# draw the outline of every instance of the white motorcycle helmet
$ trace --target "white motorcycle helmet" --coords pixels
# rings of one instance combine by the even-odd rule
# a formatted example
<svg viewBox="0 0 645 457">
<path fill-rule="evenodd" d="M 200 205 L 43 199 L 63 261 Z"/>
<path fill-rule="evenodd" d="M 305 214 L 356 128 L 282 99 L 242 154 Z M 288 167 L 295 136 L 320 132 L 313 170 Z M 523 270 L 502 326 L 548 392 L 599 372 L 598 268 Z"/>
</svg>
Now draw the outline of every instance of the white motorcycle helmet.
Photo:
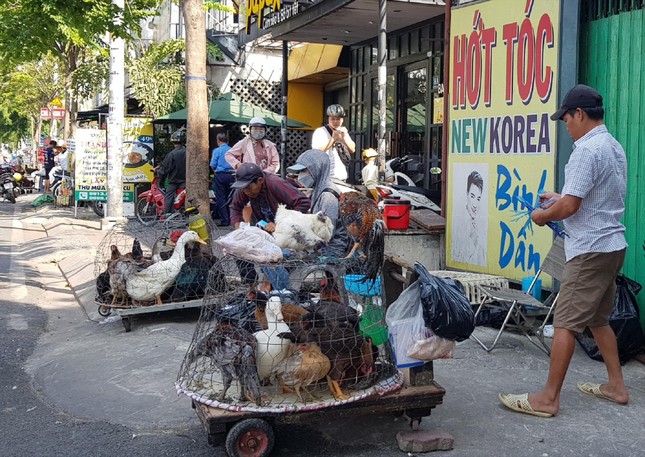
<svg viewBox="0 0 645 457">
<path fill-rule="evenodd" d="M 266 135 L 266 123 L 264 119 L 260 117 L 253 117 L 249 123 L 250 134 L 252 138 L 259 141 L 263 139 Z M 257 130 L 252 130 L 252 128 L 261 128 L 261 131 Z"/>
</svg>

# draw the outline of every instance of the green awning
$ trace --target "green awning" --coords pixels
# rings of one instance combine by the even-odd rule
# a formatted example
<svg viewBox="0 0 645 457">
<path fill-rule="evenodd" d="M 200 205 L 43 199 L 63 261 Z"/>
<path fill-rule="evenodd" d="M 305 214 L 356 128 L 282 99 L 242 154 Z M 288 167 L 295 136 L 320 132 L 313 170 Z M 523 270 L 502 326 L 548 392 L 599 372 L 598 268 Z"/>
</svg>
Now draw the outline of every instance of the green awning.
<svg viewBox="0 0 645 457">
<path fill-rule="evenodd" d="M 235 94 L 227 93 L 219 96 L 211 101 L 209 112 L 210 121 L 220 123 L 235 123 L 248 124 L 253 117 L 262 117 L 266 122 L 268 126 L 280 127 L 282 116 L 276 113 L 253 104 L 241 100 Z M 152 123 L 164 123 L 182 121 L 187 120 L 187 109 L 183 109 L 154 119 Z M 289 118 L 287 120 L 287 126 L 293 128 L 299 128 L 310 127 L 306 124 Z"/>
</svg>

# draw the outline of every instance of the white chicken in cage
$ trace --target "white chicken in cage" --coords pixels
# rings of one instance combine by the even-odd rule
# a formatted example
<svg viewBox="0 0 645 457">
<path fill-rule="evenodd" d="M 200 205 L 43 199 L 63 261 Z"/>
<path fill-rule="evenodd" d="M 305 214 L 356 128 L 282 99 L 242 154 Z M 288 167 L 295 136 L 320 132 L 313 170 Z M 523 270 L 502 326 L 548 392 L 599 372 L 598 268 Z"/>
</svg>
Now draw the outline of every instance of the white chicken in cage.
<svg viewBox="0 0 645 457">
<path fill-rule="evenodd" d="M 275 230 L 273 234 L 276 244 L 282 248 L 286 248 L 303 251 L 321 246 L 329 242 L 333 236 L 334 226 L 332 220 L 322 212 L 311 214 L 304 214 L 298 211 L 287 209 L 285 205 L 279 205 L 275 218 Z"/>
</svg>

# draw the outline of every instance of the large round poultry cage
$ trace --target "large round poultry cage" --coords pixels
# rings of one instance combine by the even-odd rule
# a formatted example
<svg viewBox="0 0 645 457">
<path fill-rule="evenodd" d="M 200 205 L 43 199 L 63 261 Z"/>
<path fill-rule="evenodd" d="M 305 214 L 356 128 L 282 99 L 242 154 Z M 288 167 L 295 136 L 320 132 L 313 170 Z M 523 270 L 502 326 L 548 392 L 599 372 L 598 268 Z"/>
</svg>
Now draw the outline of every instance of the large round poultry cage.
<svg viewBox="0 0 645 457">
<path fill-rule="evenodd" d="M 216 259 L 213 252 L 212 241 L 219 236 L 216 226 L 202 219 L 198 232 L 191 230 L 185 221 L 145 224 L 132 220 L 126 223 L 115 225 L 106 235 L 97 249 L 94 265 L 94 272 L 96 280 L 96 300 L 99 315 L 108 316 L 113 308 L 122 309 L 196 300 L 204 297 L 207 284 L 208 273 Z"/>
<path fill-rule="evenodd" d="M 285 260 L 271 263 L 256 263 L 231 255 L 225 255 L 216 261 L 210 272 L 206 293 L 197 326 L 177 378 L 176 389 L 196 402 L 229 411 L 282 412 L 315 410 L 397 390 L 402 386 L 403 380 L 394 363 L 385 325 L 380 281 L 362 282 L 362 276 L 347 274 L 344 264 L 323 264 L 318 258 Z"/>
</svg>

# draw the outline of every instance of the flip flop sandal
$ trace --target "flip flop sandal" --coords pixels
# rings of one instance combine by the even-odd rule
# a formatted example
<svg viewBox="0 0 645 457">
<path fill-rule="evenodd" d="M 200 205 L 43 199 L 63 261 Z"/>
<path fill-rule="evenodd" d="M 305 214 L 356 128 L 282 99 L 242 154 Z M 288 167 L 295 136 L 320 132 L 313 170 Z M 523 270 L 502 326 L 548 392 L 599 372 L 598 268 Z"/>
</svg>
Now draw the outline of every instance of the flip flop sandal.
<svg viewBox="0 0 645 457">
<path fill-rule="evenodd" d="M 607 400 L 615 403 L 619 403 L 613 399 L 602 393 L 600 389 L 601 384 L 586 382 L 578 382 L 577 386 L 580 391 L 588 395 Z"/>
<path fill-rule="evenodd" d="M 549 417 L 553 417 L 553 414 L 545 412 L 535 411 L 530 404 L 528 400 L 528 393 L 519 395 L 513 394 L 499 394 L 499 398 L 503 405 L 512 410 L 521 413 L 535 416 L 548 418 Z"/>
</svg>

